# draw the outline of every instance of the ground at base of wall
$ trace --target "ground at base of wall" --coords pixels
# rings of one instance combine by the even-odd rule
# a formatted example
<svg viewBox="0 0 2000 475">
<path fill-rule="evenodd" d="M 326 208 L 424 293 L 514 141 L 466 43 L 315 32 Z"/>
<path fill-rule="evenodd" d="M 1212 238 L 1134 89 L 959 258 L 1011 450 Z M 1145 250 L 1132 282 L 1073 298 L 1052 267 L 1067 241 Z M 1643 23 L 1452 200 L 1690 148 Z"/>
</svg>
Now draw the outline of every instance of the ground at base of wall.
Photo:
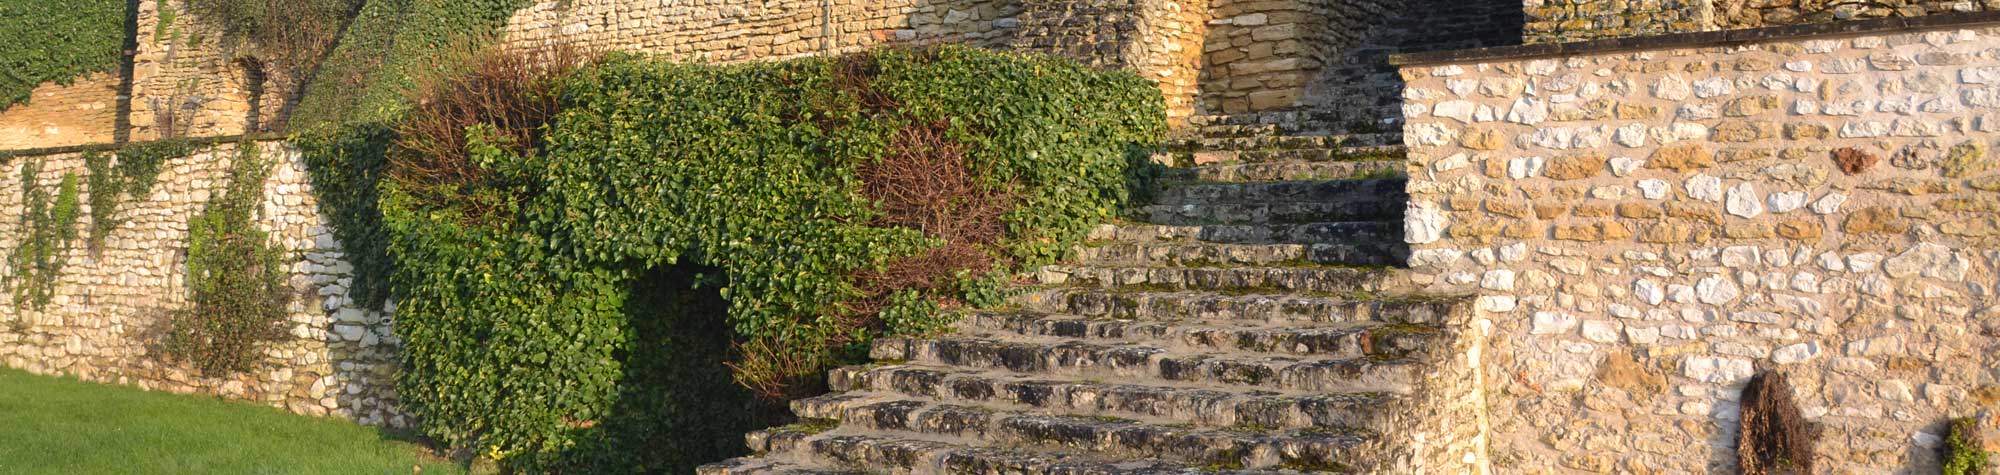
<svg viewBox="0 0 2000 475">
<path fill-rule="evenodd" d="M 210 397 L 178 395 L 36 375 L 12 369 L 0 369 L 0 473 L 18 474 L 111 473 L 282 473 L 305 474 L 391 473 L 466 474 L 466 468 L 433 456 L 425 446 L 394 438 L 388 433 L 340 420 L 293 415 L 274 408 L 216 400 Z"/>
</svg>

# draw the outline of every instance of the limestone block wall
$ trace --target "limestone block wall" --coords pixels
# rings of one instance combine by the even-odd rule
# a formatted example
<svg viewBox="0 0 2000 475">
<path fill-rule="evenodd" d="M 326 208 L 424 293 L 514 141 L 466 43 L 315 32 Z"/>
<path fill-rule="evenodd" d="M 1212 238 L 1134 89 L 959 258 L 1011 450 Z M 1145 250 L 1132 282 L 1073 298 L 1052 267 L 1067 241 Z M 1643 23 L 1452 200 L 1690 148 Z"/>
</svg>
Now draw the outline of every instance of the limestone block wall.
<svg viewBox="0 0 2000 475">
<path fill-rule="evenodd" d="M 166 162 L 151 195 L 126 199 L 117 212 L 126 222 L 111 232 L 101 253 L 92 253 L 79 239 L 66 251 L 53 303 L 43 310 L 13 307 L 11 295 L 0 290 L 0 363 L 37 373 L 69 375 L 88 380 L 184 393 L 205 393 L 268 404 L 304 414 L 350 418 L 366 424 L 400 427 L 414 422 L 397 408 L 393 382 L 398 344 L 388 310 L 364 308 L 347 297 L 353 273 L 318 206 L 298 154 L 283 143 L 267 142 L 256 145 L 275 168 L 265 184 L 260 225 L 290 250 L 293 302 L 289 308 L 291 336 L 269 346 L 260 369 L 234 377 L 205 379 L 182 367 L 162 363 L 149 347 L 153 340 L 149 335 L 169 311 L 187 305 L 186 258 L 188 221 L 225 188 L 228 164 L 238 156 L 234 145 L 222 145 Z M 23 235 L 22 167 L 29 162 L 42 163 L 37 185 L 53 191 L 66 173 L 78 174 L 87 198 L 87 173 L 80 153 L 0 159 L 0 250 L 15 249 Z M 87 204 L 76 224 L 80 236 L 94 215 Z M 0 264 L 0 279 L 13 270 Z"/>
<path fill-rule="evenodd" d="M 1525 35 L 1527 43 L 1556 43 L 1689 32 L 1723 30 L 1887 17 L 1910 17 L 1952 12 L 1989 11 L 2000 10 L 2000 1 L 1991 0 L 1603 0 L 1523 0 L 1528 19 Z"/>
<path fill-rule="evenodd" d="M 70 86 L 51 83 L 43 84 L 32 91 L 31 99 L 26 103 L 0 109 L 0 150 L 57 147 L 113 141 L 116 124 L 119 79 L 115 74 L 99 73 L 77 78 Z"/>
<path fill-rule="evenodd" d="M 1933 473 L 1946 418 L 1979 417 L 1990 451 L 2000 451 L 2000 193 L 2000 26 L 1987 23 L 1832 36 L 1774 37 L 1739 46 L 1671 45 L 1640 51 L 1579 52 L 1560 57 L 1493 56 L 1404 66 L 1411 203 L 1406 224 L 1414 281 L 1433 292 L 1476 294 L 1481 327 L 1493 335 L 1485 355 L 1494 473 L 1734 473 L 1740 390 L 1752 374 L 1767 369 L 1789 374 L 1805 416 L 1823 428 L 1820 474 Z"/>
<path fill-rule="evenodd" d="M 134 51 L 130 140 L 149 140 L 167 137 L 208 137 L 234 135 L 260 131 L 251 128 L 272 123 L 284 100 L 281 94 L 267 88 L 263 77 L 250 71 L 255 67 L 243 61 L 242 56 L 225 44 L 221 32 L 188 12 L 184 0 L 137 1 L 137 47 Z"/>
</svg>

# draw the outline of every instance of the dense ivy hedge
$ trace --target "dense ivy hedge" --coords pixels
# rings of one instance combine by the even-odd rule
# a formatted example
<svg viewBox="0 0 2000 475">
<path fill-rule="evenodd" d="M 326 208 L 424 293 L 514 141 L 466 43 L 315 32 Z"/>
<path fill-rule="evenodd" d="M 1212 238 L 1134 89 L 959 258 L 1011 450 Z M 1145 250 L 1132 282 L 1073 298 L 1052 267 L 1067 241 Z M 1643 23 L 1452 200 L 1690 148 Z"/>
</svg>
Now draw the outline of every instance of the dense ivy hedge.
<svg viewBox="0 0 2000 475">
<path fill-rule="evenodd" d="M 404 342 L 401 393 L 430 436 L 457 449 L 474 450 L 534 471 L 686 470 L 737 453 L 740 430 L 770 422 L 742 386 L 723 384 L 717 363 L 729 362 L 740 384 L 816 381 L 827 366 L 856 359 L 869 339 L 884 332 L 923 332 L 950 322 L 939 301 L 991 301 L 995 269 L 957 269 L 957 286 L 898 290 L 873 314 L 858 312 L 853 302 L 873 297 L 856 279 L 947 244 L 919 230 L 881 224 L 882 210 L 866 194 L 858 168 L 910 156 L 892 136 L 915 127 L 935 130 L 964 155 L 964 166 L 986 188 L 1008 198 L 1003 237 L 990 250 L 1002 264 L 1033 265 L 1056 257 L 1123 204 L 1131 165 L 1165 133 L 1163 107 L 1153 85 L 1132 74 L 1097 71 L 1057 59 L 944 47 L 737 66 L 699 66 L 617 56 L 575 73 L 561 88 L 564 108 L 534 156 L 518 156 L 487 127 L 469 129 L 473 161 L 485 169 L 479 193 L 443 193 L 392 180 L 392 128 L 363 124 L 301 139 L 318 190 L 345 201 L 327 204 L 353 257 L 358 239 L 377 239 L 397 298 L 397 329 Z M 711 298 L 711 311 L 660 311 L 659 288 L 688 288 L 690 298 Z M 672 341 L 668 334 L 722 331 L 737 343 L 729 353 L 718 338 Z"/>
<path fill-rule="evenodd" d="M 385 120 L 404 108 L 403 92 L 413 84 L 413 76 L 448 73 L 454 65 L 444 57 L 489 43 L 515 10 L 532 3 L 527 0 L 369 0 L 360 8 L 306 87 L 290 121 L 298 131 L 320 125 Z"/>
<path fill-rule="evenodd" d="M 68 84 L 76 78 L 89 73 L 114 71 L 119 66 L 126 37 L 125 24 L 128 3 L 124 0 L 0 0 L 0 74 L 0 109 L 28 100 L 32 89 L 45 82 Z"/>
</svg>

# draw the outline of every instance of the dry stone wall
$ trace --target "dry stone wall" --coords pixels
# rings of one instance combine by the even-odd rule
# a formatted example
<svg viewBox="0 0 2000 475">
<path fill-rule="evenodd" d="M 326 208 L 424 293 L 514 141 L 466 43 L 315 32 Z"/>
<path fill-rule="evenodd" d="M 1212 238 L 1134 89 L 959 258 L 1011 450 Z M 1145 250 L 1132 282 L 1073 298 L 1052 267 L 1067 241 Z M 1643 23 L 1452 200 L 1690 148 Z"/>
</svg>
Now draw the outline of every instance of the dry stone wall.
<svg viewBox="0 0 2000 475">
<path fill-rule="evenodd" d="M 353 271 L 320 211 L 298 153 L 280 142 L 256 144 L 275 169 L 265 184 L 260 225 L 289 250 L 293 302 L 290 307 L 289 338 L 269 345 L 259 369 L 236 377 L 208 378 L 160 361 L 149 336 L 169 311 L 187 305 L 186 260 L 188 221 L 224 189 L 229 163 L 238 156 L 234 145 L 224 145 L 167 161 L 150 196 L 126 198 L 116 213 L 126 222 L 111 232 L 101 253 L 92 253 L 80 242 L 69 243 L 52 304 L 42 311 L 0 303 L 0 363 L 36 373 L 73 376 L 88 380 L 184 393 L 207 393 L 268 404 L 304 414 L 346 417 L 366 424 L 401 427 L 413 422 L 397 408 L 393 384 L 398 341 L 392 330 L 391 311 L 363 308 L 347 297 Z M 37 161 L 42 167 L 37 186 L 53 191 L 66 173 L 88 176 L 80 153 L 16 157 L 0 165 L 0 249 L 15 249 L 23 235 L 22 166 Z M 94 216 L 87 206 L 76 224 L 80 232 Z M 13 270 L 0 265 L 0 279 Z"/>
<path fill-rule="evenodd" d="M 1493 338 L 1486 355 L 1494 469 L 1501 473 L 1734 473 L 1739 394 L 1747 378 L 1764 369 L 1788 373 L 1807 417 L 1825 429 L 1818 453 L 1828 474 L 1933 473 L 1946 417 L 1978 417 L 1992 445 L 2000 436 L 2000 214 L 2000 27 L 1989 26 L 1778 40 L 1739 46 L 1688 46 L 1546 58 L 1502 58 L 1404 67 L 1411 200 L 1406 225 L 1416 283 L 1438 292 L 1475 294 Z"/>
<path fill-rule="evenodd" d="M 120 80 L 116 74 L 98 73 L 79 78 L 69 85 L 46 83 L 34 89 L 28 102 L 0 109 L 0 150 L 57 147 L 109 142 L 114 139 L 117 119 L 117 99 Z"/>
<path fill-rule="evenodd" d="M 1527 43 L 1556 43 L 1692 32 L 1737 29 L 1888 17 L 1912 17 L 1944 13 L 2000 10 L 2000 1 L 1992 0 L 1523 0 L 1528 19 L 1525 34 Z"/>
<path fill-rule="evenodd" d="M 212 25 L 201 21 L 188 11 L 184 0 L 138 1 L 137 45 L 133 58 L 133 77 L 129 140 L 149 140 L 168 137 L 212 137 L 258 132 L 257 128 L 271 123 L 282 106 L 282 95 L 265 87 L 263 76 L 252 72 L 254 67 L 224 42 L 223 35 Z"/>
</svg>

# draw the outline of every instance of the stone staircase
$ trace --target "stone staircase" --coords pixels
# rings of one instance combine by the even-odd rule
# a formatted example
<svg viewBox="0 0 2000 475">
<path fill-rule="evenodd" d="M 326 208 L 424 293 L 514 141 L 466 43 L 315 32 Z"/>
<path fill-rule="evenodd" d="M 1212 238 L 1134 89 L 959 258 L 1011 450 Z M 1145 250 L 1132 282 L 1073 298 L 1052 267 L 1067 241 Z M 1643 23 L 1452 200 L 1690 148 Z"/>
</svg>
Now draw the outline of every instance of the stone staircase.
<svg viewBox="0 0 2000 475">
<path fill-rule="evenodd" d="M 834 369 L 828 379 L 835 393 L 793 402 L 801 423 L 752 433 L 745 438 L 756 455 L 701 467 L 703 475 L 792 474 L 881 474 L 1474 473 L 1481 433 L 1476 340 L 1468 331 L 1467 299 L 1401 294 L 1393 266 L 1405 262 L 1401 234 L 1404 205 L 1401 149 L 1387 136 L 1291 135 L 1271 124 L 1216 122 L 1174 142 L 1160 159 L 1176 165 L 1152 202 L 1129 211 L 1129 222 L 1101 226 L 1067 264 L 1043 267 L 1007 308 L 975 311 L 941 336 L 878 339 L 871 351 L 875 364 Z"/>
</svg>

